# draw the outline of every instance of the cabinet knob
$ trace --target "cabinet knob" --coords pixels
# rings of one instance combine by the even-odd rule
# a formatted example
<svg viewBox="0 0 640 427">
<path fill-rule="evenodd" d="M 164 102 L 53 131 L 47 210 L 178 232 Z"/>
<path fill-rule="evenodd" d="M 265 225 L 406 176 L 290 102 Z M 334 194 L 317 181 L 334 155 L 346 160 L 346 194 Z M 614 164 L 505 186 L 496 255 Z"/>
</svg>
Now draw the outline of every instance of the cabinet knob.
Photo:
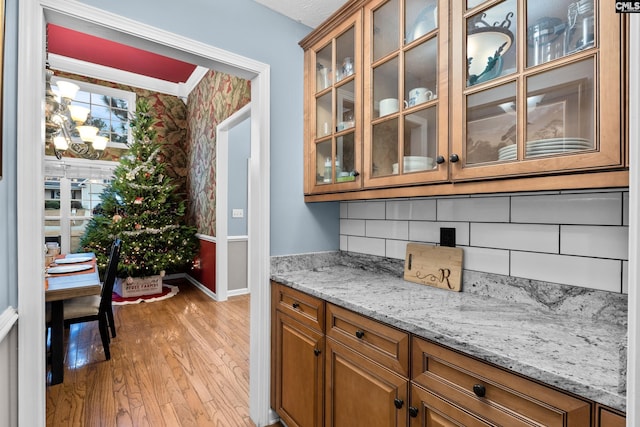
<svg viewBox="0 0 640 427">
<path fill-rule="evenodd" d="M 320 350 L 316 348 L 314 350 L 314 354 L 315 356 L 319 356 L 321 354 L 321 350 Z"/>
<path fill-rule="evenodd" d="M 353 176 L 356 177 L 360 175 L 360 173 L 356 170 L 355 169 L 352 173 Z"/>
<path fill-rule="evenodd" d="M 451 163 L 455 163 L 459 161 L 459 156 L 456 154 L 451 154 L 449 159 Z"/>
<path fill-rule="evenodd" d="M 296 309 L 300 307 L 299 303 L 295 302 L 292 305 L 293 308 Z"/>
<path fill-rule="evenodd" d="M 419 409 L 415 407 L 410 406 L 408 409 L 408 410 L 410 417 L 414 418 L 418 416 L 419 412 Z"/>
<path fill-rule="evenodd" d="M 446 161 L 445 160 L 444 156 L 440 155 L 439 154 L 436 158 L 436 163 L 438 164 L 442 164 Z"/>
<path fill-rule="evenodd" d="M 486 391 L 485 387 L 481 384 L 474 384 L 473 386 L 473 390 L 477 397 L 484 397 L 486 393 Z"/>
<path fill-rule="evenodd" d="M 358 330 L 357 330 L 355 334 L 357 338 L 361 339 L 363 338 L 365 334 L 364 331 Z"/>
<path fill-rule="evenodd" d="M 401 409 L 404 403 L 405 402 L 401 399 L 397 398 L 394 399 L 394 404 L 397 409 Z"/>
</svg>

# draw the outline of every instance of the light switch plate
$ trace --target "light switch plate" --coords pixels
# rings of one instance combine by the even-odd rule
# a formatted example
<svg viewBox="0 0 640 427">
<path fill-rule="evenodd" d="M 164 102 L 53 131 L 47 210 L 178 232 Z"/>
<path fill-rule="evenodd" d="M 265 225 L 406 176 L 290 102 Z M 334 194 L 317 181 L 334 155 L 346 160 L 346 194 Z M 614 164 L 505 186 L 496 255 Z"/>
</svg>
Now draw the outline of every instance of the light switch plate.
<svg viewBox="0 0 640 427">
<path fill-rule="evenodd" d="M 232 212 L 232 217 L 235 218 L 243 218 L 244 216 L 244 214 L 243 209 L 233 209 Z"/>
</svg>

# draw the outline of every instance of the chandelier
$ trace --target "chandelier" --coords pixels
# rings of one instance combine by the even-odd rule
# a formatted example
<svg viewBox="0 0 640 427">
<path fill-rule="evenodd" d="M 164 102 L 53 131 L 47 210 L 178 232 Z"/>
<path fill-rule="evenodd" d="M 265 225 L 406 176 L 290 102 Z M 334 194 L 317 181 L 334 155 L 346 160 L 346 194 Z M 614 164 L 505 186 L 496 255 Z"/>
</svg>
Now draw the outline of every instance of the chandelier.
<svg viewBox="0 0 640 427">
<path fill-rule="evenodd" d="M 56 158 L 61 159 L 64 152 L 68 150 L 76 155 L 86 159 L 96 160 L 100 158 L 109 141 L 107 137 L 98 135 L 99 128 L 85 125 L 90 112 L 88 108 L 71 104 L 80 87 L 75 84 L 60 80 L 56 82 L 58 93 L 53 90 L 51 82 L 53 73 L 47 65 L 46 74 L 45 112 L 46 124 L 46 142 L 52 145 Z"/>
</svg>

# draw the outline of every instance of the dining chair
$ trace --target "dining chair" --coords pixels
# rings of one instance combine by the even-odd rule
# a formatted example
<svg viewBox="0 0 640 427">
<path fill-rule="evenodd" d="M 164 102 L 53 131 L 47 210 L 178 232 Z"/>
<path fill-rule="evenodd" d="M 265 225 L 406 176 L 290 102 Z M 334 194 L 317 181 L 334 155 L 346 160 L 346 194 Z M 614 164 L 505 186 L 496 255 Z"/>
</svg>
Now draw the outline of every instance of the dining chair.
<svg viewBox="0 0 640 427">
<path fill-rule="evenodd" d="M 109 330 L 111 328 L 112 336 L 115 337 L 115 325 L 113 320 L 112 301 L 112 294 L 118 266 L 122 244 L 121 239 L 116 239 L 113 244 L 111 250 L 100 295 L 96 295 L 67 299 L 64 303 L 64 318 L 65 326 L 72 324 L 94 321 L 98 321 L 99 330 L 105 354 L 106 360 L 110 360 L 109 341 L 110 343 Z M 49 323 L 51 316 L 50 307 L 47 307 L 46 319 Z"/>
</svg>

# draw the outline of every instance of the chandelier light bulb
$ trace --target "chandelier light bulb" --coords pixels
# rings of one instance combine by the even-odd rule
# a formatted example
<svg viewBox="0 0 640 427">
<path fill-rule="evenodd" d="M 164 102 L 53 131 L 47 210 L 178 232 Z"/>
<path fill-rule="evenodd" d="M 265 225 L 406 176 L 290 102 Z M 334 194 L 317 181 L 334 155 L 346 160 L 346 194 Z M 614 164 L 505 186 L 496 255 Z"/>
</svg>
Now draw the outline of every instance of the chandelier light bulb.
<svg viewBox="0 0 640 427">
<path fill-rule="evenodd" d="M 68 149 L 68 143 L 64 136 L 59 135 L 53 138 L 54 148 L 59 151 L 64 151 Z"/>
<path fill-rule="evenodd" d="M 63 99 L 66 99 L 70 100 L 74 99 L 76 95 L 79 90 L 79 86 L 73 83 L 65 81 L 60 80 L 55 83 L 58 88 L 60 97 Z"/>
<path fill-rule="evenodd" d="M 99 136 L 95 136 L 92 143 L 93 147 L 96 151 L 101 151 L 105 150 L 106 147 L 109 140 L 107 137 L 98 135 Z"/>
<path fill-rule="evenodd" d="M 90 111 L 88 108 L 80 106 L 74 105 L 70 105 L 68 106 L 71 116 L 72 120 L 77 124 L 82 124 L 86 121 Z"/>
<path fill-rule="evenodd" d="M 93 126 L 77 126 L 76 128 L 78 131 L 80 135 L 81 140 L 85 142 L 93 142 L 93 141 L 96 137 L 98 130 L 99 129 Z"/>
</svg>

